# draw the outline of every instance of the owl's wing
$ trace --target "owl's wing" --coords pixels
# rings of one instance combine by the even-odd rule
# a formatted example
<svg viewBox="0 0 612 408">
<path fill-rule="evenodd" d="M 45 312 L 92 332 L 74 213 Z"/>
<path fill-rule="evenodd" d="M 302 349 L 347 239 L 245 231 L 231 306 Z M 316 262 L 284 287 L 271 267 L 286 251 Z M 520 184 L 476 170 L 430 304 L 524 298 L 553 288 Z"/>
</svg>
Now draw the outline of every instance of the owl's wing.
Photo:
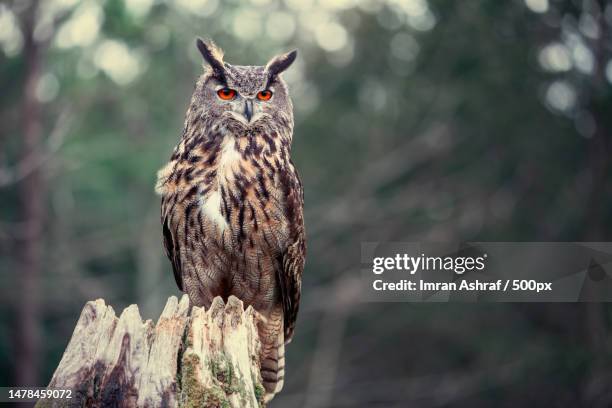
<svg viewBox="0 0 612 408">
<path fill-rule="evenodd" d="M 181 273 L 179 251 L 177 245 L 175 244 L 168 220 L 169 215 L 165 212 L 166 206 L 162 201 L 162 219 L 163 241 L 166 254 L 171 262 L 176 283 L 179 289 L 183 292 L 182 271 Z"/>
<path fill-rule="evenodd" d="M 279 280 L 283 302 L 284 316 L 284 336 L 286 345 L 291 341 L 295 327 L 301 294 L 301 285 L 306 253 L 306 244 L 303 214 L 303 188 L 296 170 L 291 164 L 291 169 L 283 178 L 283 184 L 286 200 L 286 214 L 289 220 L 291 242 L 282 255 L 281 270 L 279 274 Z"/>
<path fill-rule="evenodd" d="M 283 299 L 284 319 L 284 327 L 285 345 L 291 341 L 295 328 L 301 295 L 301 284 L 302 276 L 305 260 L 305 242 L 302 237 L 287 248 L 286 252 L 283 254 L 282 265 L 281 290 Z"/>
</svg>

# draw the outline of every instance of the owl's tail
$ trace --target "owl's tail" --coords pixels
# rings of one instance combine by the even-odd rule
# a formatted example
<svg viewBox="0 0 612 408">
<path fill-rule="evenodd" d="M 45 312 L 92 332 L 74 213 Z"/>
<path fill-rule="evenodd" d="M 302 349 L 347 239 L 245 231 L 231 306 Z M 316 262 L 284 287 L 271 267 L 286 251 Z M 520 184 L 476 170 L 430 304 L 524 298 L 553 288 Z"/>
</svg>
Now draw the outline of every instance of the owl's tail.
<svg viewBox="0 0 612 408">
<path fill-rule="evenodd" d="M 262 378 L 263 386 L 265 390 L 264 401 L 266 403 L 270 401 L 275 395 L 281 391 L 284 383 L 285 354 L 283 321 L 282 308 L 280 313 L 272 313 L 260 329 L 260 338 L 262 342 L 262 352 L 261 365 L 260 369 Z"/>
<path fill-rule="evenodd" d="M 262 361 L 261 370 L 263 384 L 265 391 L 264 402 L 269 402 L 275 395 L 281 391 L 284 383 L 284 367 L 285 363 L 284 352 L 284 344 L 281 344 L 275 349 L 273 353 Z"/>
</svg>

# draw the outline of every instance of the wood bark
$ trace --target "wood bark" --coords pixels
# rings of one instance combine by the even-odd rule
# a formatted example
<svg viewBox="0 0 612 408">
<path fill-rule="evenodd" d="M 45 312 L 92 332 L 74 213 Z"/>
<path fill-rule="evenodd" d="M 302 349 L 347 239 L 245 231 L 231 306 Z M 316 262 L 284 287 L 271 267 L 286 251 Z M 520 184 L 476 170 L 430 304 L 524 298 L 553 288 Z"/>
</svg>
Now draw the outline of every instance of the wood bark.
<svg viewBox="0 0 612 408">
<path fill-rule="evenodd" d="M 210 308 L 190 307 L 188 298 L 185 294 L 180 301 L 175 297 L 169 298 L 156 325 L 150 320 L 142 322 L 137 305 L 128 306 L 118 318 L 112 307 L 105 304 L 104 300 L 90 301 L 85 305 L 68 346 L 49 384 L 48 389 L 68 389 L 73 391 L 71 399 L 39 400 L 36 407 L 228 407 L 263 407 L 264 390 L 261 381 L 259 362 L 260 344 L 257 329 L 257 314 L 251 306 L 244 310 L 242 301 L 231 295 L 226 305 L 220 297 L 214 299 Z"/>
</svg>

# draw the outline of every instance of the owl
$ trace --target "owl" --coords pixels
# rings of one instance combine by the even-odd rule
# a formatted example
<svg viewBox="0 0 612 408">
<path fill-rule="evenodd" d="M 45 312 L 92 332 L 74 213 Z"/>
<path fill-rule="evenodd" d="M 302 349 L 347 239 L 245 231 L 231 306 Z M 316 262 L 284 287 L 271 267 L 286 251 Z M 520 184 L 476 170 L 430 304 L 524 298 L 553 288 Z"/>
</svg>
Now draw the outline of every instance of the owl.
<svg viewBox="0 0 612 408">
<path fill-rule="evenodd" d="M 164 244 L 178 287 L 188 295 L 193 305 L 209 307 L 214 297 L 220 296 L 226 300 L 232 294 L 254 308 L 262 318 L 258 328 L 261 342 L 261 373 L 267 402 L 282 389 L 284 374 L 284 346 L 292 339 L 299 305 L 306 248 L 303 215 L 303 191 L 302 184 L 291 158 L 291 146 L 294 126 L 293 109 L 287 86 L 280 75 L 295 61 L 298 52 L 294 51 L 273 57 L 265 66 L 240 66 L 223 62 L 223 52 L 212 43 L 197 39 L 196 44 L 206 63 L 204 71 L 197 81 L 186 115 L 181 139 L 173 152 L 169 163 L 159 171 L 156 189 L 161 196 L 161 218 Z"/>
</svg>

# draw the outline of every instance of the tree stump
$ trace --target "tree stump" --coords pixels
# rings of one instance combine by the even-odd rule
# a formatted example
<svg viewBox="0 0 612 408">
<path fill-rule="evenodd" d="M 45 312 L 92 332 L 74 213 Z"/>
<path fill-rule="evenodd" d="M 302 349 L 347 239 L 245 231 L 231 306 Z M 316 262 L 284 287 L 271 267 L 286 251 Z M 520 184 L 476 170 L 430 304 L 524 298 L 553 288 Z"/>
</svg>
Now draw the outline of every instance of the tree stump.
<svg viewBox="0 0 612 408">
<path fill-rule="evenodd" d="M 263 407 L 264 388 L 261 384 L 259 357 L 260 344 L 257 329 L 256 311 L 251 306 L 244 310 L 242 301 L 231 295 L 226 305 L 220 297 L 215 298 L 209 310 L 198 307 L 189 308 L 189 299 L 185 294 L 179 302 L 175 296 L 170 297 L 156 325 L 149 320 L 142 322 L 137 305 L 131 305 L 117 318 L 113 309 L 101 299 L 89 302 L 85 305 L 70 341 L 48 387 L 50 389 L 68 389 L 73 391 L 71 399 L 39 400 L 36 407 L 240 407 Z"/>
</svg>

